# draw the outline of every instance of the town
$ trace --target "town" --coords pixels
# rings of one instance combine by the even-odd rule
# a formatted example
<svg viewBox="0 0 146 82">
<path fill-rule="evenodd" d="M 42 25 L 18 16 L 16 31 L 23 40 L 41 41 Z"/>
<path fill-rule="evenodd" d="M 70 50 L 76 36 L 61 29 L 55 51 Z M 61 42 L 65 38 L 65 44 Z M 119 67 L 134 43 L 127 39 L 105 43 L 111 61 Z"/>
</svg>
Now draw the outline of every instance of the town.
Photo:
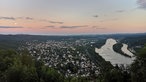
<svg viewBox="0 0 146 82">
<path fill-rule="evenodd" d="M 86 77 L 90 76 L 94 74 L 94 75 L 98 75 L 99 67 L 92 61 L 89 58 L 87 54 L 89 54 L 83 49 L 88 45 L 92 46 L 92 43 L 95 43 L 95 40 L 90 41 L 90 42 L 84 39 L 80 39 L 75 41 L 70 41 L 66 40 L 62 41 L 49 40 L 45 42 L 42 42 L 35 40 L 31 42 L 26 42 L 27 48 L 29 52 L 32 56 L 37 58 L 37 60 L 43 60 L 47 66 L 52 67 L 56 69 L 67 77 L 72 76 L 77 77 L 79 76 Z"/>
</svg>

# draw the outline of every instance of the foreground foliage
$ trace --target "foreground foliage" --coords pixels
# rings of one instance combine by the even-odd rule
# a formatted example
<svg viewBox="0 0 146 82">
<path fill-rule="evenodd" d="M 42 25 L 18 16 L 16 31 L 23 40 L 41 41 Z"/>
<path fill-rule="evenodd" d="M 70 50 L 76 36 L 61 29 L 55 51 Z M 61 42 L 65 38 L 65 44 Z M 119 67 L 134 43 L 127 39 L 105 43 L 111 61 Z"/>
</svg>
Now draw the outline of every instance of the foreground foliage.
<svg viewBox="0 0 146 82">
<path fill-rule="evenodd" d="M 48 81 L 55 82 L 63 82 L 64 78 L 64 77 L 55 70 L 51 68 L 49 68 L 42 63 L 44 62 L 38 61 L 36 60 L 31 57 L 30 55 L 26 54 L 21 54 L 21 55 L 15 52 L 16 51 L 9 50 L 5 51 L 7 50 L 0 50 L 0 82 L 50 82 Z"/>
</svg>

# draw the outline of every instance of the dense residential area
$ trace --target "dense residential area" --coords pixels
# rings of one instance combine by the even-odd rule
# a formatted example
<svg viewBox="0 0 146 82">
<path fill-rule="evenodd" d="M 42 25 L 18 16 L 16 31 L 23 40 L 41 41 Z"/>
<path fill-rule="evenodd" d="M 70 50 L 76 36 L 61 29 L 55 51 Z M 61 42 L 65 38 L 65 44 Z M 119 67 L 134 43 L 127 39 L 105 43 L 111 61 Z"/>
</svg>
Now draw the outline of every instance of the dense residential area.
<svg viewBox="0 0 146 82">
<path fill-rule="evenodd" d="M 94 71 L 95 76 L 96 75 L 97 75 L 99 70 L 99 66 L 98 68 L 93 61 L 88 57 L 88 52 L 85 51 L 86 46 L 95 42 L 89 42 L 85 40 L 76 40 L 75 42 L 73 41 L 52 41 L 42 42 L 34 41 L 30 43 L 26 42 L 27 46 L 26 48 L 33 57 L 36 57 L 37 60 L 41 60 L 44 61 L 46 66 L 55 68 L 56 69 L 57 69 L 67 77 L 71 76 L 78 77 L 79 75 L 85 77 L 92 75 Z M 92 46 L 91 44 L 90 46 Z"/>
</svg>

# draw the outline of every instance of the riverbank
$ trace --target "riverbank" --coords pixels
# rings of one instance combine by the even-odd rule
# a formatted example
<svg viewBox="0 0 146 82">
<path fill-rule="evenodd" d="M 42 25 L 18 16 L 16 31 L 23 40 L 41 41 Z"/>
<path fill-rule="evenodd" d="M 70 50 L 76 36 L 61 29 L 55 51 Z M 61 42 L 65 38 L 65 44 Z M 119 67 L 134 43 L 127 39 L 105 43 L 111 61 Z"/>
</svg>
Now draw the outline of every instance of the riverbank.
<svg viewBox="0 0 146 82">
<path fill-rule="evenodd" d="M 112 65 L 119 64 L 129 65 L 130 64 L 133 62 L 132 58 L 129 58 L 124 56 L 120 54 L 115 52 L 113 49 L 113 45 L 115 45 L 117 43 L 116 40 L 115 40 L 111 38 L 109 39 L 107 39 L 105 45 L 103 45 L 100 49 L 96 48 L 95 47 L 95 52 L 99 54 L 101 56 L 107 61 L 110 61 Z"/>
</svg>

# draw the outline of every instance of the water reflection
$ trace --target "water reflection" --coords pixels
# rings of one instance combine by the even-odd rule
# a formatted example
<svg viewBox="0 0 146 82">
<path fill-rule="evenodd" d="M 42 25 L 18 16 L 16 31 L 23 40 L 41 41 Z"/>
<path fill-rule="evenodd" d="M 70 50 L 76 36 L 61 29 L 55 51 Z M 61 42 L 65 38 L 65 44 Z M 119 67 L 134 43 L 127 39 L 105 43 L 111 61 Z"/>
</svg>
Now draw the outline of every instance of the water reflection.
<svg viewBox="0 0 146 82">
<path fill-rule="evenodd" d="M 131 64 L 133 60 L 133 58 L 129 58 L 124 56 L 120 54 L 115 52 L 113 49 L 113 45 L 117 43 L 116 40 L 112 39 L 107 39 L 106 44 L 105 42 L 105 46 L 104 44 L 100 49 L 96 48 L 95 47 L 95 52 L 98 53 L 99 53 L 99 55 L 103 57 L 106 61 L 110 61 L 113 65 L 118 64 L 123 64 L 128 65 L 126 64 Z M 133 56 L 132 52 L 131 54 L 130 51 L 127 50 L 128 45 L 124 44 L 122 48 L 122 51 L 127 54 L 131 56 Z"/>
</svg>

